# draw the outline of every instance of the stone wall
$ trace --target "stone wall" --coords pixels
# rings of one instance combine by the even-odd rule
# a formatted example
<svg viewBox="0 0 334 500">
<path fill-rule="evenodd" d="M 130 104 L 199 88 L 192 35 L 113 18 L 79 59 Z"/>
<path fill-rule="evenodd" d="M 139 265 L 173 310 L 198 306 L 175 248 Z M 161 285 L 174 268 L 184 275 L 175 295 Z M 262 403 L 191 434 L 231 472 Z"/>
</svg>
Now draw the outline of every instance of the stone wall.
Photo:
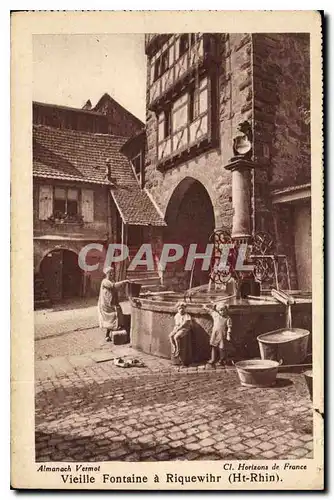
<svg viewBox="0 0 334 500">
<path fill-rule="evenodd" d="M 266 198 L 265 194 L 269 183 L 271 189 L 281 188 L 309 183 L 311 178 L 310 153 L 310 128 L 309 124 L 310 92 L 309 34 L 297 33 L 299 34 L 253 34 L 254 95 L 254 148 L 255 160 L 266 168 L 262 172 L 257 174 L 256 183 L 256 195 L 257 207 L 260 211 Z"/>
<path fill-rule="evenodd" d="M 215 216 L 215 227 L 231 227 L 233 213 L 231 199 L 232 194 L 231 185 L 231 174 L 223 168 L 233 155 L 232 146 L 232 138 L 239 123 L 243 121 L 252 119 L 252 79 L 251 56 L 251 36 L 247 34 L 223 34 L 217 36 L 219 51 L 217 70 L 218 90 L 218 109 L 211 109 L 219 125 L 218 136 L 219 136 L 218 147 L 212 147 L 209 151 L 201 153 L 194 158 L 168 170 L 163 173 L 156 169 L 157 159 L 157 119 L 153 111 L 147 110 L 147 144 L 145 170 L 146 187 L 151 193 L 161 210 L 165 215 L 168 204 L 175 189 L 184 178 L 191 177 L 202 183 L 211 198 Z"/>
<path fill-rule="evenodd" d="M 219 94 L 220 98 L 219 109 L 220 125 L 221 147 L 223 159 L 223 165 L 227 164 L 233 155 L 232 145 L 236 130 L 239 124 L 246 120 L 252 122 L 253 107 L 252 102 L 253 97 L 252 92 L 252 42 L 251 35 L 247 34 L 226 34 L 221 36 L 220 53 L 221 65 L 219 79 Z"/>
<path fill-rule="evenodd" d="M 57 240 L 34 240 L 34 273 L 39 273 L 43 259 L 47 254 L 56 250 L 68 250 L 78 255 L 83 246 L 83 242 L 72 240 L 65 241 Z M 90 263 L 100 262 L 99 269 L 93 272 L 83 272 L 83 280 L 82 295 L 86 297 L 97 296 L 98 294 L 101 282 L 104 276 L 102 271 L 103 267 L 103 254 L 100 259 Z M 52 276 L 47 278 L 52 280 Z"/>
<path fill-rule="evenodd" d="M 256 182 L 257 209 L 261 211 L 267 208 L 268 182 L 271 189 L 310 183 L 310 137 L 309 114 L 310 105 L 309 76 L 309 38 L 307 34 L 225 34 L 217 35 L 219 42 L 218 86 L 219 102 L 218 110 L 214 110 L 219 116 L 219 147 L 210 151 L 163 174 L 156 170 L 157 122 L 155 114 L 147 110 L 147 121 L 146 187 L 151 191 L 163 212 L 176 185 L 185 175 L 192 175 L 202 183 L 203 177 L 201 170 L 205 169 L 206 187 L 213 201 L 217 225 L 223 224 L 231 217 L 230 190 L 230 174 L 225 172 L 223 168 L 233 155 L 232 144 L 237 127 L 242 121 L 247 120 L 253 125 L 254 139 L 254 160 L 265 168 L 258 171 Z"/>
<path fill-rule="evenodd" d="M 33 188 L 33 209 L 34 231 L 34 273 L 39 273 L 41 263 L 45 256 L 56 249 L 68 250 L 78 255 L 81 249 L 87 244 L 93 242 L 98 242 L 102 243 L 106 242 L 110 229 L 108 225 L 108 189 L 104 187 L 98 186 L 94 186 L 94 222 L 81 224 L 70 223 L 66 224 L 55 223 L 45 220 L 39 220 L 39 181 L 35 180 Z M 103 277 L 102 271 L 104 262 L 104 255 L 102 254 L 92 260 L 93 258 L 90 253 L 90 265 L 99 262 L 100 266 L 97 271 L 84 273 L 84 283 L 83 292 L 85 296 L 97 295 L 102 277 Z M 45 184 L 55 183 L 61 186 L 61 181 L 46 181 L 41 182 Z"/>
<path fill-rule="evenodd" d="M 108 227 L 108 200 L 109 190 L 105 187 L 91 185 L 87 187 L 94 190 L 94 221 L 81 224 L 71 223 L 65 224 L 53 223 L 47 220 L 39 220 L 39 184 L 50 184 L 58 186 L 69 186 L 71 184 L 49 179 L 41 181 L 34 180 L 33 193 L 33 210 L 34 236 L 40 236 L 46 234 L 56 236 L 78 236 L 90 238 L 94 241 L 96 239 L 106 240 L 110 230 Z"/>
<path fill-rule="evenodd" d="M 231 229 L 233 212 L 232 205 L 231 173 L 223 169 L 233 155 L 232 144 L 239 124 L 247 120 L 252 126 L 254 140 L 253 159 L 259 167 L 252 175 L 252 186 L 251 229 L 257 231 L 270 231 L 277 241 L 279 251 L 288 255 L 293 288 L 296 284 L 296 270 L 294 246 L 293 219 L 291 210 L 272 207 L 270 192 L 274 189 L 310 183 L 310 128 L 309 123 L 310 97 L 309 38 L 307 34 L 216 34 L 218 46 L 217 70 L 218 106 L 211 111 L 216 114 L 218 126 L 218 144 L 205 152 L 199 152 L 196 156 L 161 173 L 157 168 L 157 120 L 154 113 L 147 109 L 147 141 L 145 165 L 145 184 L 164 215 L 175 189 L 187 176 L 198 180 L 208 192 L 213 206 L 216 228 L 224 226 Z"/>
<path fill-rule="evenodd" d="M 289 206 L 272 206 L 270 194 L 272 190 L 311 183 L 310 138 L 310 91 L 309 34 L 297 33 L 299 34 L 253 34 L 254 119 L 254 158 L 257 164 L 261 166 L 255 173 L 254 199 L 255 211 L 255 226 L 257 231 L 265 230 L 271 232 L 276 239 L 279 252 L 288 256 L 292 289 L 297 287 L 293 208 Z"/>
</svg>

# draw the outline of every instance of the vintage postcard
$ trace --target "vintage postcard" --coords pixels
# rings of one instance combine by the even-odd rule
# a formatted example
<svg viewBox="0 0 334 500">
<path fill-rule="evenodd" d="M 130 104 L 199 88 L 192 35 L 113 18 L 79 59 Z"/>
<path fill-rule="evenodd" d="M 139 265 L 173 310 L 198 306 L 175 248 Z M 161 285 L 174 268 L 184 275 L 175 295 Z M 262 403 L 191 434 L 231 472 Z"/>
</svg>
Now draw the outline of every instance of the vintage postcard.
<svg viewBox="0 0 334 500">
<path fill-rule="evenodd" d="M 269 12 L 44 12 L 14 12 L 11 19 L 12 141 L 12 359 L 11 484 L 13 488 L 109 490 L 317 490 L 324 489 L 323 290 L 322 21 L 318 11 Z"/>
</svg>

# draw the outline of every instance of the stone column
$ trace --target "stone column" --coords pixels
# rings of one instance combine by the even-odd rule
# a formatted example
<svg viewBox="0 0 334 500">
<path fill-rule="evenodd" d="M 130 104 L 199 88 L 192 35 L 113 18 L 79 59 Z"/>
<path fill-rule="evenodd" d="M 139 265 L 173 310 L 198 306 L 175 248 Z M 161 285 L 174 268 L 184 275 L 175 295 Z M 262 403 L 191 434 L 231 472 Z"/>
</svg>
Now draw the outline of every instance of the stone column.
<svg viewBox="0 0 334 500">
<path fill-rule="evenodd" d="M 231 235 L 234 240 L 248 240 L 251 236 L 252 232 L 251 223 L 251 171 L 255 166 L 253 162 L 242 159 L 233 160 L 223 168 L 232 172 L 232 203 L 234 211 L 233 218 L 232 233 Z"/>
</svg>

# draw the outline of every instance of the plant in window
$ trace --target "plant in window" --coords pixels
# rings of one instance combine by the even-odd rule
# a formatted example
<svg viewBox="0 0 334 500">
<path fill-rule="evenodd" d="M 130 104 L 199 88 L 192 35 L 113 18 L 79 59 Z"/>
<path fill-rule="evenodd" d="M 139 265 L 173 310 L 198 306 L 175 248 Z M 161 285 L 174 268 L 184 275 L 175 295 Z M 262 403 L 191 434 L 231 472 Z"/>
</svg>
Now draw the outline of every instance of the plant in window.
<svg viewBox="0 0 334 500">
<path fill-rule="evenodd" d="M 78 204 L 79 200 L 79 190 L 75 188 L 59 187 L 54 187 L 53 206 L 53 213 L 48 220 L 52 222 L 57 222 L 62 223 L 66 222 L 73 223 L 83 223 L 83 217 L 79 213 L 79 208 Z"/>
</svg>

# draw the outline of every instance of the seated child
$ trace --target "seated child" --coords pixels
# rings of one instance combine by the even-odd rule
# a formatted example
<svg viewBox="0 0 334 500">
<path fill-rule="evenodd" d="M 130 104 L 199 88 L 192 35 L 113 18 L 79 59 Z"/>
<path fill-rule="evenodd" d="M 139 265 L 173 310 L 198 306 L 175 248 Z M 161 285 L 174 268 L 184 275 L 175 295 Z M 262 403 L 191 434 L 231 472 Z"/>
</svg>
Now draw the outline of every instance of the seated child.
<svg viewBox="0 0 334 500">
<path fill-rule="evenodd" d="M 169 335 L 169 339 L 171 343 L 172 353 L 173 357 L 178 357 L 180 354 L 180 339 L 189 333 L 191 329 L 192 320 L 190 315 L 185 312 L 186 304 L 183 302 L 179 302 L 177 305 L 177 313 L 174 317 L 175 325 L 172 331 Z"/>
<path fill-rule="evenodd" d="M 213 365 L 217 362 L 217 358 L 219 358 L 220 363 L 223 364 L 227 361 L 228 347 L 227 343 L 231 341 L 231 336 L 232 322 L 231 318 L 228 314 L 228 305 L 224 304 L 213 304 L 204 306 L 209 312 L 213 321 L 212 331 L 210 340 L 211 352 L 211 358 L 208 362 Z"/>
</svg>

